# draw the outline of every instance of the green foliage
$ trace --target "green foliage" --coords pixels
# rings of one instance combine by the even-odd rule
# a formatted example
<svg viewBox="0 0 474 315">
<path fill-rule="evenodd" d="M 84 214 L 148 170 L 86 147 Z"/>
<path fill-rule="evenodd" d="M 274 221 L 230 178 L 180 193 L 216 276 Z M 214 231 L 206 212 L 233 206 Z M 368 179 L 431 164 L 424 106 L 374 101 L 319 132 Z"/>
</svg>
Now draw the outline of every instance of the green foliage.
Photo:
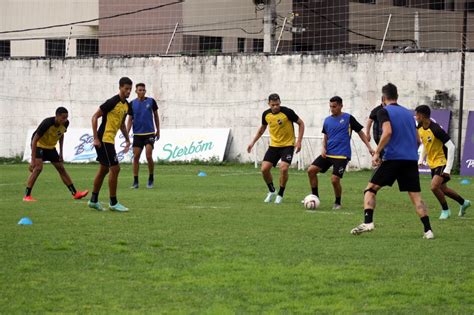
<svg viewBox="0 0 474 315">
<path fill-rule="evenodd" d="M 422 240 L 422 226 L 407 196 L 393 187 L 379 191 L 375 216 L 376 230 L 366 235 L 352 236 L 348 231 L 362 221 L 362 192 L 370 176 L 370 172 L 348 172 L 343 179 L 343 210 L 331 211 L 333 196 L 329 175 L 320 175 L 321 206 L 315 213 L 306 212 L 299 201 L 309 192 L 306 172 L 291 170 L 283 205 L 263 204 L 266 188 L 259 171 L 250 166 L 159 165 L 155 169 L 156 184 L 154 189 L 146 189 L 146 165 L 141 166 L 140 189 L 129 189 L 132 182 L 131 165 L 122 165 L 118 194 L 119 201 L 131 209 L 130 213 L 98 212 L 87 208 L 85 200 L 73 201 L 52 166 L 46 165 L 33 191 L 37 203 L 23 203 L 21 199 L 27 174 L 26 165 L 2 165 L 0 181 L 0 313 L 165 313 L 169 314 L 298 313 L 405 313 L 474 314 L 474 282 L 472 241 L 474 237 L 473 218 L 474 209 L 469 209 L 466 218 L 453 217 L 443 222 L 437 220 L 439 206 L 429 190 L 429 177 L 422 176 L 423 196 L 429 206 L 436 240 Z M 90 188 L 98 165 L 66 165 L 78 189 Z M 459 177 L 453 176 L 451 187 L 472 198 L 472 187 L 459 184 Z M 17 222 L 26 215 L 34 221 L 32 226 L 18 226 Z M 108 202 L 106 181 L 99 198 L 104 203 Z M 449 204 L 456 215 L 457 204 L 450 200 Z M 209 176 L 197 177 L 198 171 L 205 171 Z M 275 184 L 278 185 L 278 173 L 275 169 Z"/>
</svg>

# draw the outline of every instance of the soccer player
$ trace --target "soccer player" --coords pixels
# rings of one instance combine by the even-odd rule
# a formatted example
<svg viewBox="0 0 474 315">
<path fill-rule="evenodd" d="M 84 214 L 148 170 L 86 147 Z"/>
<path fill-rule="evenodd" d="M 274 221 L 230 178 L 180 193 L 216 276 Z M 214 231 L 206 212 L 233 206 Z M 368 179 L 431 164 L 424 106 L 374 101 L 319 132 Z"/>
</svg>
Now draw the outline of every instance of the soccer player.
<svg viewBox="0 0 474 315">
<path fill-rule="evenodd" d="M 382 133 L 382 129 L 379 122 L 377 118 L 377 114 L 380 109 L 382 109 L 384 104 L 382 103 L 374 108 L 371 112 L 367 121 L 366 128 L 365 133 L 366 131 L 366 137 L 369 142 L 370 142 L 371 138 L 371 128 L 373 133 L 373 138 L 376 144 L 378 145 Z"/>
<path fill-rule="evenodd" d="M 258 130 L 254 138 L 247 148 L 248 153 L 250 153 L 254 145 L 263 134 L 269 125 L 270 145 L 264 157 L 261 168 L 263 178 L 268 187 L 269 191 L 263 202 L 269 203 L 275 197 L 276 193 L 271 172 L 272 167 L 275 167 L 280 159 L 280 188 L 274 202 L 279 205 L 282 201 L 288 177 L 288 170 L 292 160 L 294 152 L 298 153 L 301 149 L 301 145 L 305 127 L 302 119 L 292 110 L 281 105 L 281 101 L 278 94 L 271 94 L 268 98 L 268 104 L 270 108 L 263 112 L 261 126 Z M 298 124 L 299 128 L 298 133 L 298 137 L 295 144 L 294 128 L 293 123 Z"/>
<path fill-rule="evenodd" d="M 400 191 L 407 191 L 412 203 L 416 206 L 416 211 L 422 222 L 424 227 L 424 233 L 423 238 L 428 239 L 433 239 L 434 235 L 431 228 L 427 208 L 421 197 L 418 167 L 418 149 L 419 139 L 412 113 L 407 109 L 397 103 L 398 97 L 397 87 L 390 83 L 382 87 L 383 101 L 386 106 L 380 110 L 377 116 L 382 126 L 382 136 L 374 154 L 372 160 L 374 166 L 378 166 L 368 184 L 364 192 L 364 222 L 351 230 L 352 235 L 356 235 L 374 230 L 373 213 L 375 209 L 377 192 L 384 186 L 391 186 L 397 180 Z M 385 153 L 383 157 L 383 162 L 380 158 L 380 152 L 385 148 Z"/>
<path fill-rule="evenodd" d="M 68 188 L 74 199 L 80 199 L 84 197 L 88 194 L 88 190 L 81 192 L 77 191 L 73 184 L 71 179 L 64 167 L 63 158 L 63 149 L 64 135 L 69 125 L 67 108 L 62 107 L 56 108 L 55 116 L 44 119 L 32 135 L 31 146 L 32 151 L 31 156 L 31 162 L 29 168 L 31 173 L 29 177 L 23 201 L 31 202 L 38 201 L 31 196 L 32 189 L 38 177 L 42 171 L 44 161 L 50 161 L 58 172 L 63 182 Z M 59 140 L 59 155 L 55 148 Z"/>
<path fill-rule="evenodd" d="M 470 201 L 463 198 L 455 191 L 447 187 L 447 183 L 450 179 L 450 175 L 453 164 L 455 151 L 455 147 L 448 134 L 436 123 L 430 119 L 431 111 L 427 105 L 420 105 L 415 110 L 416 118 L 418 125 L 418 133 L 422 143 L 421 153 L 420 158 L 418 163 L 421 165 L 427 156 L 427 163 L 431 170 L 432 179 L 431 184 L 431 190 L 441 204 L 442 209 L 439 219 L 446 219 L 450 217 L 451 213 L 445 198 L 446 195 L 460 204 L 459 216 L 464 216 L 467 208 L 471 205 Z"/>
<path fill-rule="evenodd" d="M 333 169 L 331 179 L 335 195 L 335 201 L 333 207 L 335 210 L 341 208 L 341 202 L 342 190 L 341 181 L 347 165 L 351 158 L 351 148 L 350 144 L 352 129 L 356 132 L 367 147 L 371 155 L 373 151 L 363 131 L 363 127 L 352 115 L 342 112 L 343 102 L 342 97 L 335 96 L 330 99 L 329 104 L 331 115 L 324 120 L 323 129 L 322 131 L 324 135 L 322 153 L 313 162 L 307 170 L 312 194 L 319 197 L 317 173 L 325 173 L 332 165 Z"/>
<path fill-rule="evenodd" d="M 137 189 L 139 186 L 138 174 L 139 170 L 139 160 L 144 147 L 146 152 L 146 157 L 148 165 L 149 174 L 147 188 L 153 188 L 154 180 L 154 163 L 152 153 L 154 146 L 155 140 L 158 140 L 160 136 L 160 127 L 158 113 L 158 107 L 156 101 L 152 98 L 146 97 L 146 88 L 144 83 L 138 83 L 136 86 L 136 90 L 137 98 L 130 102 L 131 111 L 129 113 L 129 118 L 127 124 L 127 132 L 129 133 L 133 124 L 133 171 L 134 179 L 132 188 Z"/>
<path fill-rule="evenodd" d="M 97 160 L 101 164 L 94 180 L 94 185 L 91 199 L 88 203 L 88 207 L 101 211 L 105 210 L 98 200 L 99 193 L 105 176 L 110 172 L 108 181 L 110 198 L 109 209 L 116 211 L 124 212 L 128 211 L 128 208 L 119 203 L 117 199 L 117 191 L 118 177 L 120 170 L 119 162 L 115 148 L 115 138 L 119 128 L 125 138 L 124 154 L 128 152 L 130 146 L 130 142 L 125 123 L 125 119 L 130 107 L 127 101 L 132 88 L 132 81 L 127 77 L 122 77 L 119 81 L 119 94 L 114 96 L 101 105 L 92 117 L 93 141 L 97 154 Z M 103 118 L 99 129 L 97 129 L 99 116 Z"/>
</svg>

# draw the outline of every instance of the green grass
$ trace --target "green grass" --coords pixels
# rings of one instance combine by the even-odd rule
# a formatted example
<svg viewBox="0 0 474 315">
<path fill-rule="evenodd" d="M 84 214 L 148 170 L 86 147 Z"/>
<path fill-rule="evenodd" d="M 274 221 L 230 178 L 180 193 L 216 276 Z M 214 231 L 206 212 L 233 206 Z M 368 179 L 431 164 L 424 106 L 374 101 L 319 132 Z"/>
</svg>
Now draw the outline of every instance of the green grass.
<svg viewBox="0 0 474 315">
<path fill-rule="evenodd" d="M 449 201 L 455 217 L 443 222 L 437 220 L 439 206 L 429 190 L 429 177 L 422 177 L 423 196 L 429 206 L 436 239 L 432 241 L 422 240 L 422 226 L 407 196 L 392 188 L 386 188 L 378 194 L 378 207 L 375 213 L 376 231 L 355 237 L 348 232 L 362 220 L 362 192 L 370 176 L 369 172 L 348 172 L 343 179 L 343 210 L 332 211 L 333 194 L 328 174 L 320 176 L 321 207 L 314 213 L 305 212 L 300 201 L 309 191 L 305 172 L 292 170 L 283 205 L 263 204 L 266 188 L 259 172 L 249 165 L 239 166 L 159 165 L 156 170 L 156 187 L 152 190 L 145 189 L 146 171 L 142 165 L 141 189 L 131 191 L 131 165 L 123 165 L 119 185 L 119 201 L 132 209 L 129 213 L 97 212 L 87 208 L 85 200 L 73 201 L 51 165 L 46 165 L 33 191 L 38 203 L 23 203 L 21 199 L 27 174 L 27 165 L 0 165 L 0 314 L 33 312 L 226 314 L 231 313 L 451 313 L 474 314 L 474 208 L 469 209 L 465 218 L 457 218 L 457 203 Z M 66 165 L 78 189 L 90 188 L 97 165 Z M 468 198 L 474 199 L 473 185 L 459 185 L 459 177 L 454 177 L 450 185 Z M 32 219 L 33 226 L 18 226 L 17 221 L 26 215 Z M 99 199 L 106 203 L 108 192 L 106 182 Z M 208 177 L 196 177 L 199 170 L 207 171 Z"/>
</svg>

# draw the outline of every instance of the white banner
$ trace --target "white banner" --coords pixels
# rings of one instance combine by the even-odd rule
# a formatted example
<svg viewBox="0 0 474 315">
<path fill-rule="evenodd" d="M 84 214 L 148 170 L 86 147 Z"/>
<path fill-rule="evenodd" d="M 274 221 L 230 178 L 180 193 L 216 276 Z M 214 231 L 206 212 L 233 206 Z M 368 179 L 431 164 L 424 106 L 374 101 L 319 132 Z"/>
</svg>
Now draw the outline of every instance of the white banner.
<svg viewBox="0 0 474 315">
<path fill-rule="evenodd" d="M 223 161 L 224 155 L 228 140 L 230 129 L 226 128 L 224 129 L 162 129 L 160 132 L 160 139 L 155 142 L 153 153 L 153 160 L 172 161 L 183 161 L 200 160 L 204 161 L 212 159 L 219 161 Z M 88 162 L 96 160 L 96 152 L 93 146 L 93 137 L 91 129 L 85 128 L 70 128 L 64 135 L 63 157 L 65 162 Z M 126 155 L 123 151 L 125 144 L 125 139 L 119 130 L 115 140 L 116 151 L 120 162 L 130 162 L 133 157 L 133 147 Z M 30 143 L 34 129 L 29 129 L 25 144 L 24 161 L 30 161 L 31 157 L 31 148 Z M 142 152 L 140 162 L 146 162 L 145 152 Z M 59 143 L 57 146 L 59 153 Z M 132 136 L 130 138 L 133 143 Z"/>
</svg>

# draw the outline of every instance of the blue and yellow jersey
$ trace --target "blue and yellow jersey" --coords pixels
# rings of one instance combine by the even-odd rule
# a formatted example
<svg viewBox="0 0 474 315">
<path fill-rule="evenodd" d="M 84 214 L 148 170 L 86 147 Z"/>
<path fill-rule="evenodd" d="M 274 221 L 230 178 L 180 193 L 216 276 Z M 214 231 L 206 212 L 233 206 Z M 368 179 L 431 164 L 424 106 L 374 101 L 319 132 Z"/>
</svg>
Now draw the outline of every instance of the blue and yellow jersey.
<svg viewBox="0 0 474 315">
<path fill-rule="evenodd" d="M 45 149 L 54 149 L 56 145 L 59 140 L 64 134 L 66 132 L 69 125 L 69 121 L 66 121 L 64 125 L 55 125 L 55 117 L 50 117 L 45 119 L 44 119 L 32 135 L 32 140 L 36 134 L 40 137 L 37 143 L 37 147 Z"/>
<path fill-rule="evenodd" d="M 126 99 L 122 101 L 118 94 L 108 100 L 100 106 L 100 108 L 103 114 L 102 118 L 102 122 L 98 130 L 98 135 L 99 139 L 103 142 L 114 144 L 115 137 L 117 133 L 125 119 L 127 113 L 131 111 L 129 104 Z"/>
<path fill-rule="evenodd" d="M 327 137 L 326 153 L 327 157 L 338 159 L 351 159 L 351 148 L 350 143 L 352 130 L 359 133 L 364 127 L 351 115 L 347 113 L 341 113 L 341 115 L 337 116 L 332 115 L 327 117 L 324 122 L 322 131 Z"/>
<path fill-rule="evenodd" d="M 430 126 L 425 130 L 421 124 L 418 127 L 418 133 L 425 149 L 427 156 L 427 160 L 428 166 L 432 169 L 442 166 L 445 166 L 447 163 L 447 150 L 444 144 L 450 140 L 449 135 L 435 122 L 431 121 Z"/>
<path fill-rule="evenodd" d="M 286 107 L 281 106 L 279 112 L 275 114 L 272 113 L 271 109 L 266 110 L 262 115 L 262 125 L 269 125 L 270 142 L 270 146 L 275 147 L 281 147 L 294 146 L 295 142 L 294 128 L 293 123 L 297 122 L 299 118 L 296 113 L 292 110 Z"/>
<path fill-rule="evenodd" d="M 130 109 L 128 114 L 133 117 L 133 131 L 134 135 L 149 135 L 155 133 L 154 114 L 158 109 L 156 101 L 152 98 L 145 97 L 144 100 L 135 99 L 130 102 Z"/>
</svg>

